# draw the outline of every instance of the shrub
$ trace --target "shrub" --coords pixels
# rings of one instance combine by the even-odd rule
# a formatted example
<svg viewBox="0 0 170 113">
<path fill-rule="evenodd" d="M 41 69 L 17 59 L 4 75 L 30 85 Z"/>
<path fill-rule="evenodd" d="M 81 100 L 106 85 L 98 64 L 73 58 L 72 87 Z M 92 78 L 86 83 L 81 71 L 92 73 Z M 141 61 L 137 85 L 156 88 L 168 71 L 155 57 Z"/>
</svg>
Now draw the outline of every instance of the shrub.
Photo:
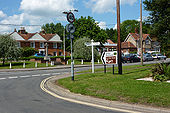
<svg viewBox="0 0 170 113">
<path fill-rule="evenodd" d="M 160 64 L 156 64 L 154 68 L 152 68 L 152 76 L 155 81 L 162 81 L 160 82 L 165 81 L 169 79 L 170 79 L 170 67 L 169 63 L 165 64 L 167 63 L 158 63 Z"/>
</svg>

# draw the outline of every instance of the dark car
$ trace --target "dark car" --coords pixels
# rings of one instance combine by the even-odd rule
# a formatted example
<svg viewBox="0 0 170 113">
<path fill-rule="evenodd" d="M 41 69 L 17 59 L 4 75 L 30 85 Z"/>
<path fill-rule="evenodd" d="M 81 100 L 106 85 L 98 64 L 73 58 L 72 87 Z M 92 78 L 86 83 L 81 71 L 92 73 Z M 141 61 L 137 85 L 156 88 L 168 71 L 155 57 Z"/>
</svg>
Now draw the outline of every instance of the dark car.
<svg viewBox="0 0 170 113">
<path fill-rule="evenodd" d="M 135 62 L 139 62 L 140 61 L 140 57 L 139 59 L 136 55 L 132 54 L 128 54 L 124 56 L 124 62 L 132 62 L 130 63 Z"/>
</svg>

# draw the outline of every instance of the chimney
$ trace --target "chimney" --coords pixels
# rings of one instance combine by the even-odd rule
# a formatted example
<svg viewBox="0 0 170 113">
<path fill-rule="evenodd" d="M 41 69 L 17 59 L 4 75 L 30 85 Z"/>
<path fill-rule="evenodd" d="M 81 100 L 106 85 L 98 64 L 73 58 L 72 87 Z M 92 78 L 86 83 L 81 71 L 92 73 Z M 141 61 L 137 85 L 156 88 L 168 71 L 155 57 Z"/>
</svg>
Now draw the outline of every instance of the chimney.
<svg viewBox="0 0 170 113">
<path fill-rule="evenodd" d="M 139 29 L 135 28 L 135 33 L 138 34 L 138 30 Z"/>
<path fill-rule="evenodd" d="M 25 27 L 21 27 L 19 33 L 23 34 L 27 34 L 26 33 Z"/>
<path fill-rule="evenodd" d="M 16 28 L 15 27 L 14 32 L 17 32 Z"/>
<path fill-rule="evenodd" d="M 41 29 L 40 33 L 44 34 L 45 36 L 46 33 L 44 29 Z"/>
</svg>

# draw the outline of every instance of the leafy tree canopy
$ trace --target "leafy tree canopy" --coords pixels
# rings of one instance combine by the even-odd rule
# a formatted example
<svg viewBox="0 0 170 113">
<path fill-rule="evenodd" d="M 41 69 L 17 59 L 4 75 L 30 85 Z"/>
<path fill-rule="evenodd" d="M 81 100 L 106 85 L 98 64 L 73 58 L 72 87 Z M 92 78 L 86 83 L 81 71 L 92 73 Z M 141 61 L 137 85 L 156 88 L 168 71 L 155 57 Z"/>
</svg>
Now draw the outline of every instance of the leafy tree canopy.
<svg viewBox="0 0 170 113">
<path fill-rule="evenodd" d="M 56 34 L 54 33 L 58 34 L 62 39 L 63 35 L 64 27 L 61 23 L 55 23 L 57 24 L 52 23 L 48 23 L 44 25 L 43 24 L 42 29 L 43 29 L 47 32 L 45 33 L 49 33 Z"/>
<path fill-rule="evenodd" d="M 158 36 L 157 37 L 158 39 L 161 43 L 161 48 L 164 52 L 168 52 L 168 45 L 170 48 L 170 45 L 167 44 L 170 44 L 170 31 L 169 33 L 170 25 L 170 13 L 169 0 L 146 0 L 142 3 L 144 3 L 144 6 L 145 10 L 149 11 L 150 16 L 148 18 L 148 22 L 150 22 L 152 26 L 152 30 L 151 31 L 152 35 Z"/>
<path fill-rule="evenodd" d="M 86 60 L 91 60 L 92 56 L 92 51 L 91 47 L 88 47 L 84 44 L 87 42 L 91 42 L 90 38 L 84 37 L 85 38 L 81 38 L 75 41 L 74 46 L 73 45 L 74 50 L 73 54 L 74 58 L 80 58 Z M 94 49 L 94 58 L 97 59 L 98 55 L 98 53 L 96 49 Z"/>
<path fill-rule="evenodd" d="M 10 59 L 10 60 L 14 59 L 18 59 L 18 58 L 20 55 L 20 50 L 21 49 L 17 48 L 17 42 L 8 35 L 0 35 L 0 58 L 4 59 L 3 60 L 3 66 L 5 62 L 5 59 Z"/>
<path fill-rule="evenodd" d="M 87 17 L 83 17 L 81 16 L 80 18 L 75 20 L 74 25 L 76 28 L 76 30 L 74 34 L 75 40 L 82 37 L 87 37 L 94 40 L 94 41 L 105 42 L 108 36 L 107 35 L 104 30 L 100 29 L 100 28 L 93 18 L 89 16 Z"/>
</svg>

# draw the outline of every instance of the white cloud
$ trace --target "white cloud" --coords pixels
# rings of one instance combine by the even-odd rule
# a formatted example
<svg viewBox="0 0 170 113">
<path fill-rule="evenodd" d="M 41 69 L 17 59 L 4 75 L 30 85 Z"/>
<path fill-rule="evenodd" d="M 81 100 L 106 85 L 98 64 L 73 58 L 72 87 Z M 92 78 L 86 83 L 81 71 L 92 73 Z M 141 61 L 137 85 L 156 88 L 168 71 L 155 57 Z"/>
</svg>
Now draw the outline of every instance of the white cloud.
<svg viewBox="0 0 170 113">
<path fill-rule="evenodd" d="M 98 23 L 98 26 L 102 29 L 106 29 L 107 25 L 106 27 L 106 22 L 101 21 L 101 22 Z"/>
<path fill-rule="evenodd" d="M 61 12 L 65 11 L 69 11 L 70 9 L 74 9 L 73 4 L 75 0 L 22 0 L 20 4 L 20 8 L 18 9 L 23 13 L 16 15 L 8 16 L 1 11 L 0 12 L 0 17 L 4 17 L 0 22 L 2 24 L 17 24 L 30 25 L 28 24 L 35 25 L 42 25 L 47 23 L 54 22 L 57 20 L 60 21 L 64 21 L 66 20 L 65 15 Z M 5 26 L 0 26 L 0 33 L 5 32 L 12 32 L 14 28 L 20 29 L 18 28 L 20 27 L 13 26 L 9 26 L 3 27 Z M 30 26 L 25 29 L 29 32 L 37 32 L 39 31 L 41 27 L 39 26 Z"/>
<path fill-rule="evenodd" d="M 0 10 L 0 18 L 3 18 L 7 16 L 4 12 Z"/>
<path fill-rule="evenodd" d="M 116 0 L 90 0 L 87 2 L 85 2 L 86 7 L 93 9 L 92 10 L 92 12 L 103 13 L 107 12 L 111 12 L 114 13 L 115 12 L 114 8 L 116 7 Z M 137 0 L 120 0 L 120 1 L 122 5 L 125 4 L 133 5 Z"/>
<path fill-rule="evenodd" d="M 117 25 L 116 23 L 113 29 L 115 29 L 113 30 L 117 29 Z"/>
<path fill-rule="evenodd" d="M 58 15 L 62 15 L 62 11 L 67 11 L 71 9 L 73 9 L 73 1 L 75 0 L 23 0 L 21 1 L 20 10 L 21 10 L 25 12 L 26 13 L 37 16 L 46 17 L 56 17 L 56 19 Z"/>
</svg>

